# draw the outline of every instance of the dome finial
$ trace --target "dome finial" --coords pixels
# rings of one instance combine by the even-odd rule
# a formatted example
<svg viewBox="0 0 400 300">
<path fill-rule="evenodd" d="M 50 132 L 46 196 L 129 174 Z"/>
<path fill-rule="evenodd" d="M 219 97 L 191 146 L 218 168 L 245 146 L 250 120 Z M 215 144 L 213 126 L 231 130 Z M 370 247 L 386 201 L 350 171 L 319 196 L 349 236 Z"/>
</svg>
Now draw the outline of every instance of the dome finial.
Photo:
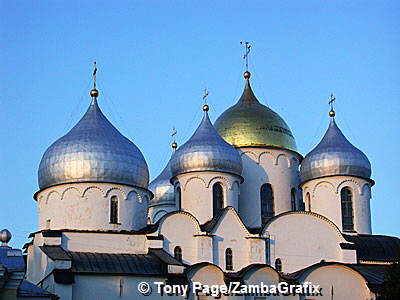
<svg viewBox="0 0 400 300">
<path fill-rule="evenodd" d="M 245 46 L 245 53 L 243 57 L 245 60 L 246 69 L 244 74 L 244 78 L 247 80 L 251 77 L 251 73 L 248 70 L 248 59 L 250 51 L 251 46 L 249 42 L 245 41 L 245 42 L 242 41 L 239 43 Z"/>
<path fill-rule="evenodd" d="M 8 247 L 8 242 L 11 240 L 12 236 L 10 231 L 6 229 L 4 229 L 0 231 L 0 237 L 1 247 Z"/>
<path fill-rule="evenodd" d="M 330 107 L 329 116 L 333 118 L 334 116 L 335 118 L 335 112 L 333 106 L 335 100 L 336 102 L 336 99 L 333 93 L 331 93 L 331 96 L 330 96 L 328 104 L 330 104 Z"/>
<path fill-rule="evenodd" d="M 97 98 L 99 94 L 99 92 L 96 88 L 96 77 L 97 69 L 96 60 L 94 63 L 93 79 L 93 83 L 94 87 L 93 88 L 90 92 L 90 96 L 93 98 Z"/>
<path fill-rule="evenodd" d="M 209 93 L 206 87 L 204 90 L 203 98 L 204 102 L 203 109 L 204 112 L 208 112 L 209 108 L 209 104 L 208 106 L 206 99 L 208 97 Z"/>
<path fill-rule="evenodd" d="M 176 141 L 177 129 L 176 131 L 175 127 L 173 127 L 171 135 L 173 137 L 173 141 L 171 145 L 173 149 L 174 153 L 175 152 L 178 146 L 177 142 Z"/>
</svg>

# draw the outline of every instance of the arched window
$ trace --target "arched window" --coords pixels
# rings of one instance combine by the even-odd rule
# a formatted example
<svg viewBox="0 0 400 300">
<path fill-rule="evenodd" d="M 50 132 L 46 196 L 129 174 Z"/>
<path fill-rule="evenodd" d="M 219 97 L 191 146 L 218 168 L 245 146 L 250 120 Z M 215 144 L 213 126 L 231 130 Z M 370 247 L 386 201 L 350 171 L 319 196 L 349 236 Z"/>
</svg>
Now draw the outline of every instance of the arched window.
<svg viewBox="0 0 400 300">
<path fill-rule="evenodd" d="M 261 207 L 261 212 L 262 224 L 265 224 L 270 218 L 274 216 L 274 199 L 272 186 L 269 184 L 263 184 L 260 191 Z"/>
<path fill-rule="evenodd" d="M 174 249 L 174 258 L 180 262 L 182 262 L 182 250 L 180 246 L 176 246 Z"/>
<path fill-rule="evenodd" d="M 309 191 L 308 193 L 307 191 L 306 198 L 307 211 L 310 211 L 311 213 L 311 199 Z"/>
<path fill-rule="evenodd" d="M 181 189 L 179 185 L 176 189 L 175 194 L 175 198 L 176 204 L 178 211 L 181 211 Z"/>
<path fill-rule="evenodd" d="M 232 250 L 231 248 L 227 248 L 225 252 L 225 256 L 226 270 L 233 270 L 233 255 Z"/>
<path fill-rule="evenodd" d="M 280 258 L 277 258 L 275 261 L 275 269 L 279 272 L 283 271 L 282 270 L 282 262 Z"/>
<path fill-rule="evenodd" d="M 296 203 L 296 191 L 293 187 L 291 190 L 291 209 L 292 211 L 296 211 L 297 210 Z"/>
<path fill-rule="evenodd" d="M 221 184 L 219 183 L 215 183 L 213 186 L 213 215 L 215 216 L 223 207 L 223 189 Z"/>
<path fill-rule="evenodd" d="M 112 196 L 110 199 L 110 223 L 113 224 L 118 224 L 118 199 L 116 196 Z"/>
<path fill-rule="evenodd" d="M 341 190 L 341 201 L 342 219 L 342 223 L 343 231 L 353 231 L 354 229 L 353 216 L 353 212 L 352 193 L 350 189 L 351 188 L 346 187 Z"/>
</svg>

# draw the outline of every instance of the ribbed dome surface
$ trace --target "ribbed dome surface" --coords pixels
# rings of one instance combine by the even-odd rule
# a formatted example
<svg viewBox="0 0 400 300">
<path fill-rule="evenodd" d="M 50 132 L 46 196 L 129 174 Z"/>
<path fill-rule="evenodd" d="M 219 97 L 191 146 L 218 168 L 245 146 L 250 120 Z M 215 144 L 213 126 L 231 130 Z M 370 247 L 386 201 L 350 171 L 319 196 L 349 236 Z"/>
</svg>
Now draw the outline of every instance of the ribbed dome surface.
<svg viewBox="0 0 400 300">
<path fill-rule="evenodd" d="M 39 187 L 42 189 L 52 186 L 65 183 L 86 182 L 105 182 L 125 184 L 146 188 L 148 187 L 149 174 L 146 162 L 140 150 L 129 140 L 120 133 L 107 119 L 100 110 L 96 99 L 93 99 L 86 113 L 76 125 L 65 135 L 52 144 L 45 152 L 40 163 L 38 174 Z"/>
<path fill-rule="evenodd" d="M 245 88 L 242 95 L 237 103 L 225 111 L 215 122 L 215 127 L 219 134 L 230 144 L 236 147 L 256 146 L 271 146 L 296 151 L 296 145 L 295 140 L 288 126 L 280 116 L 272 110 L 258 101 L 253 92 L 250 85 L 249 79 L 247 79 Z"/>
<path fill-rule="evenodd" d="M 170 181 L 172 177 L 171 166 L 170 168 L 171 162 L 172 157 L 162 172 L 150 183 L 149 188 L 154 194 L 154 198 L 150 202 L 150 207 L 160 203 L 168 203 L 173 204 L 175 203 L 174 188 Z"/>
<path fill-rule="evenodd" d="M 371 175 L 371 165 L 366 155 L 350 143 L 343 134 L 336 124 L 334 118 L 332 118 L 329 127 L 321 141 L 310 153 L 308 153 L 302 162 L 301 167 L 301 177 L 303 182 L 313 179 L 322 177 L 339 175 L 360 177 L 369 179 Z"/>
<path fill-rule="evenodd" d="M 176 151 L 171 161 L 171 170 L 173 176 L 184 173 L 196 171 L 216 171 L 230 173 L 240 175 L 242 170 L 242 163 L 241 158 L 237 150 L 222 139 L 211 123 L 208 116 L 207 112 L 205 112 L 202 121 L 190 139 Z"/>
</svg>

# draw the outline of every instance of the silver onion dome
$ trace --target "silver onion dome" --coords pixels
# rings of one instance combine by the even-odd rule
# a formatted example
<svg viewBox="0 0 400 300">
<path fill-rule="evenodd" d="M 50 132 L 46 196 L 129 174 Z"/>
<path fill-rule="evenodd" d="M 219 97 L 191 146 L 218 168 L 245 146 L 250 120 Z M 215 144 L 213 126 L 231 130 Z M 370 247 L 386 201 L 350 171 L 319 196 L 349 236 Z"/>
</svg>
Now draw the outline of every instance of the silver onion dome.
<svg viewBox="0 0 400 300">
<path fill-rule="evenodd" d="M 129 140 L 120 133 L 108 120 L 101 111 L 97 103 L 96 98 L 93 98 L 88 110 L 77 124 L 65 135 L 52 144 L 45 152 L 40 163 L 38 174 L 39 186 L 41 190 L 51 186 L 67 183 L 86 182 L 103 182 L 125 184 L 144 188 L 148 187 L 149 174 L 147 164 L 140 150 Z"/>
<path fill-rule="evenodd" d="M 321 141 L 311 152 L 307 154 L 301 164 L 301 173 L 302 183 L 317 178 L 339 175 L 361 177 L 361 178 L 370 179 L 371 173 L 371 165 L 366 155 L 348 141 L 336 124 L 334 118 L 331 119 L 329 127 Z"/>
<path fill-rule="evenodd" d="M 158 204 L 175 204 L 174 188 L 170 181 L 172 177 L 171 166 L 170 168 L 171 162 L 171 158 L 168 163 L 162 172 L 150 183 L 149 188 L 154 194 L 154 198 L 150 202 L 150 207 Z"/>
<path fill-rule="evenodd" d="M 177 150 L 171 160 L 171 168 L 172 176 L 174 177 L 179 174 L 198 171 L 215 171 L 235 174 L 240 176 L 242 169 L 242 163 L 241 158 L 237 150 L 231 145 L 226 142 L 218 133 L 211 123 L 207 111 L 209 106 L 205 105 L 204 111 L 204 116 L 199 126 L 189 140 Z"/>
</svg>

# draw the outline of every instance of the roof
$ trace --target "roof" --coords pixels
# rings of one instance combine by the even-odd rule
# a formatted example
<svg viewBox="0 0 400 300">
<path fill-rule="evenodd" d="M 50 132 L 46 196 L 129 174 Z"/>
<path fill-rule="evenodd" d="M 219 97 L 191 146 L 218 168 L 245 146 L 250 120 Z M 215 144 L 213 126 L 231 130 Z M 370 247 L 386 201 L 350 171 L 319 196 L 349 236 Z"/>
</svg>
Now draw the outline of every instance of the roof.
<svg viewBox="0 0 400 300">
<path fill-rule="evenodd" d="M 14 249 L 10 247 L 0 247 L 0 264 L 4 266 L 9 272 L 24 272 L 25 270 L 25 263 L 22 254 L 21 250 L 17 249 Z"/>
<path fill-rule="evenodd" d="M 57 299 L 59 298 L 55 295 L 43 289 L 38 287 L 32 283 L 26 280 L 23 280 L 18 288 L 18 296 L 21 297 L 47 297 L 51 299 Z"/>
<path fill-rule="evenodd" d="M 296 143 L 292 133 L 283 118 L 271 109 L 258 101 L 251 88 L 249 78 L 246 78 L 246 82 L 244 90 L 238 102 L 223 112 L 215 122 L 215 127 L 218 132 L 227 142 L 236 147 L 263 147 L 285 149 L 296 152 L 297 150 Z"/>
<path fill-rule="evenodd" d="M 41 246 L 40 248 L 47 256 L 53 260 L 69 260 L 73 263 L 69 272 L 76 273 L 94 273 L 113 274 L 158 275 L 162 275 L 167 273 L 167 265 L 176 265 L 183 266 L 183 264 L 161 249 L 150 249 L 149 254 L 127 254 L 105 253 L 83 252 L 66 251 L 61 246 Z"/>
<path fill-rule="evenodd" d="M 303 183 L 310 180 L 323 177 L 340 175 L 360 177 L 369 180 L 371 175 L 371 165 L 366 155 L 361 151 L 350 143 L 341 131 L 335 122 L 334 118 L 331 118 L 329 127 L 319 144 L 309 153 L 305 157 L 301 164 L 301 170 L 300 168 L 301 178 Z"/>
<path fill-rule="evenodd" d="M 376 288 L 383 283 L 385 278 L 385 274 L 387 270 L 390 266 L 389 265 L 367 264 L 345 264 L 337 262 L 321 262 L 316 264 L 312 265 L 298 271 L 285 275 L 284 278 L 291 280 L 295 280 L 297 281 L 301 279 L 302 275 L 306 273 L 309 270 L 325 266 L 334 265 L 343 265 L 351 268 L 356 271 L 364 277 L 368 284 Z"/>
<path fill-rule="evenodd" d="M 103 114 L 100 109 L 95 98 L 93 98 L 88 110 L 77 124 L 65 135 L 53 143 L 45 152 L 40 163 L 38 174 L 39 187 L 42 190 L 51 186 L 68 183 L 85 182 L 101 182 L 123 184 L 147 189 L 148 185 L 149 177 L 148 167 L 143 155 L 137 146 L 118 131 Z"/>
<path fill-rule="evenodd" d="M 345 239 L 350 242 L 355 244 L 351 245 L 345 244 L 340 246 L 343 248 L 348 248 L 355 249 L 357 253 L 357 257 L 358 261 L 372 261 L 391 262 L 395 261 L 399 258 L 400 254 L 400 239 L 396 237 L 380 235 L 372 235 L 361 234 L 357 235 L 344 235 Z"/>
</svg>

